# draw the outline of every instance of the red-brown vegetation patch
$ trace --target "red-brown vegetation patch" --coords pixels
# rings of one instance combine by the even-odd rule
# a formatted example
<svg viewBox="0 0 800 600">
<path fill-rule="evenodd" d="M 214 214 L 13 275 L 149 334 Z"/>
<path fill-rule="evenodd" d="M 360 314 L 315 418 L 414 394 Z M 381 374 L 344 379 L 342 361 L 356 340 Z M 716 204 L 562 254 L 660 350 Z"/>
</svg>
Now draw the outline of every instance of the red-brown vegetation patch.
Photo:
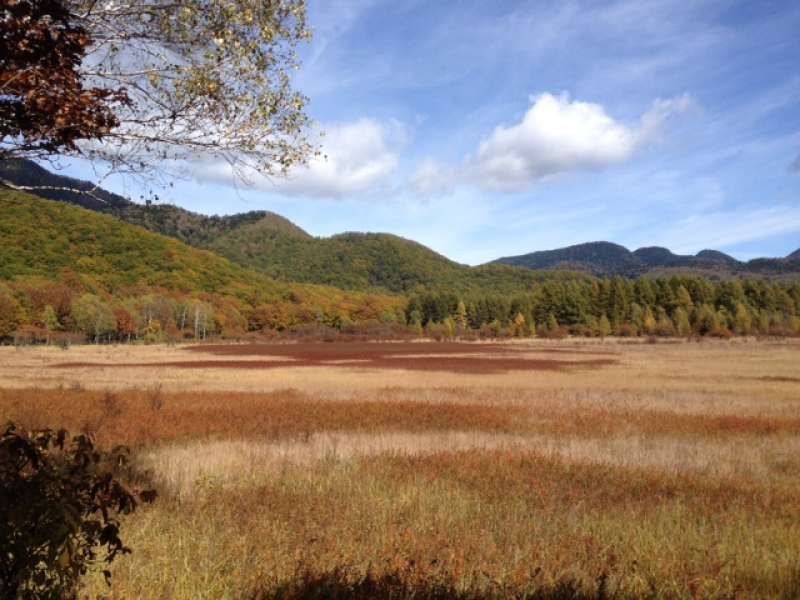
<svg viewBox="0 0 800 600">
<path fill-rule="evenodd" d="M 585 360 L 536 358 L 525 355 L 529 349 L 499 344 L 423 343 L 313 343 L 246 345 L 206 345 L 186 348 L 192 352 L 234 357 L 265 356 L 279 357 L 284 360 L 210 360 L 206 359 L 134 363 L 113 363 L 69 362 L 55 364 L 54 368 L 166 367 L 171 368 L 185 368 L 267 369 L 293 367 L 319 367 L 342 366 L 357 368 L 427 371 L 442 371 L 475 374 L 492 374 L 510 371 L 554 371 L 572 368 L 597 368 L 615 364 L 616 360 L 608 358 L 594 358 Z"/>
<path fill-rule="evenodd" d="M 483 354 L 510 353 L 524 351 L 522 347 L 509 344 L 471 344 L 451 342 L 388 342 L 313 343 L 296 343 L 254 344 L 216 344 L 187 346 L 187 351 L 225 356 L 276 356 L 311 361 L 344 360 L 355 360 L 370 359 L 376 356 L 419 355 L 455 355 L 476 353 Z"/>
<path fill-rule="evenodd" d="M 0 421 L 12 420 L 24 427 L 35 428 L 53 427 L 95 433 L 101 442 L 108 445 L 121 444 L 136 446 L 167 441 L 210 438 L 250 438 L 269 440 L 304 437 L 318 431 L 390 432 L 460 431 L 465 430 L 496 432 L 517 431 L 525 422 L 526 412 L 520 407 L 503 407 L 475 404 L 435 403 L 376 399 L 332 402 L 291 391 L 258 394 L 246 393 L 165 393 L 155 390 L 134 390 L 118 392 L 33 389 L 23 390 L 0 390 Z"/>
<path fill-rule="evenodd" d="M 526 348 L 525 351 L 530 352 L 552 354 L 567 354 L 574 355 L 597 356 L 609 357 L 614 356 L 618 356 L 622 353 L 618 351 L 608 350 L 602 350 L 588 349 L 581 346 L 562 346 L 556 347 L 536 347 Z"/>
<path fill-rule="evenodd" d="M 593 437 L 635 433 L 656 436 L 665 435 L 695 437 L 746 435 L 800 434 L 800 418 L 786 417 L 690 414 L 664 410 L 629 410 L 584 408 L 579 411 L 550 406 L 547 410 L 539 410 L 534 413 L 535 423 L 532 427 L 539 432 L 570 436 Z"/>
<path fill-rule="evenodd" d="M 772 382 L 795 383 L 800 383 L 800 377 L 782 376 L 763 376 L 756 379 L 763 381 Z"/>
<path fill-rule="evenodd" d="M 703 475 L 685 472 L 677 474 L 648 469 L 599 464 L 583 465 L 554 456 L 525 451 L 504 450 L 490 451 L 476 449 L 458 453 L 441 452 L 435 454 L 364 458 L 364 464 L 394 481 L 412 480 L 454 484 L 483 496 L 488 503 L 513 498 L 538 506 L 553 507 L 560 511 L 565 507 L 579 506 L 584 510 L 623 511 L 632 510 L 645 513 L 667 502 L 676 502 L 700 512 L 715 515 L 730 509 L 746 507 L 800 517 L 800 495 L 796 489 L 764 489 L 743 478 L 709 479 Z"/>
</svg>

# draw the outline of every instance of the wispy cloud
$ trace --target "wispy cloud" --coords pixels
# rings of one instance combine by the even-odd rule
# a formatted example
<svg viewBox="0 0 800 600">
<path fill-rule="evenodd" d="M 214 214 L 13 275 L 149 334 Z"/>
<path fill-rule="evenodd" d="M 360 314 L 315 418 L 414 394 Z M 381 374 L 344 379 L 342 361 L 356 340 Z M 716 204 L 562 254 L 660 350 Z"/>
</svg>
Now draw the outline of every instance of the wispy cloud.
<svg viewBox="0 0 800 600">
<path fill-rule="evenodd" d="M 795 206 L 781 205 L 768 208 L 740 209 L 733 211 L 719 211 L 692 215 L 667 226 L 660 234 L 660 242 L 681 253 L 693 253 L 706 248 L 723 249 L 743 243 L 793 233 L 800 233 L 800 213 Z"/>
</svg>

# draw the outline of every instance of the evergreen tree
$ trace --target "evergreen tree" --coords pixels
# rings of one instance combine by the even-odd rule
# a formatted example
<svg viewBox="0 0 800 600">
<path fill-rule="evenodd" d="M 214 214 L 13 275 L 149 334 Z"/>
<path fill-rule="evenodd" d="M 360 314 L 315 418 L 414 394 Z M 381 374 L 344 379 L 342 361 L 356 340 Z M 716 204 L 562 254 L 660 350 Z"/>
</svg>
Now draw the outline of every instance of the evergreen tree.
<svg viewBox="0 0 800 600">
<path fill-rule="evenodd" d="M 447 316 L 442 323 L 443 333 L 446 339 L 451 339 L 455 336 L 456 332 L 456 322 L 452 317 Z"/>
<path fill-rule="evenodd" d="M 642 306 L 653 306 L 656 302 L 656 294 L 650 278 L 642 277 L 635 282 L 634 286 L 634 290 L 636 302 Z"/>
<path fill-rule="evenodd" d="M 56 331 L 60 329 L 61 325 L 55 310 L 52 305 L 46 305 L 41 316 L 41 323 L 48 332 Z"/>
<path fill-rule="evenodd" d="M 647 335 L 654 335 L 656 328 L 656 321 L 652 311 L 648 305 L 644 311 L 643 323 L 642 332 Z"/>
<path fill-rule="evenodd" d="M 770 335 L 776 335 L 780 336 L 786 334 L 786 322 L 784 314 L 779 310 L 774 310 L 770 316 L 770 326 L 769 331 Z"/>
<path fill-rule="evenodd" d="M 455 317 L 456 331 L 458 335 L 462 335 L 468 328 L 467 308 L 463 301 L 459 300 L 457 306 L 456 313 Z"/>
<path fill-rule="evenodd" d="M 512 332 L 515 337 L 521 337 L 526 335 L 527 331 L 525 318 L 522 314 L 518 312 L 514 318 L 512 322 Z"/>
<path fill-rule="evenodd" d="M 50 305 L 46 305 L 42 312 L 41 319 L 42 324 L 47 333 L 47 338 L 46 343 L 50 344 L 51 336 L 50 338 L 52 332 L 60 329 L 60 324 L 55 309 Z"/>
<path fill-rule="evenodd" d="M 674 310 L 674 322 L 676 331 L 679 336 L 685 337 L 691 335 L 692 329 L 687 311 L 680 306 Z"/>
<path fill-rule="evenodd" d="M 735 306 L 734 321 L 734 330 L 737 334 L 744 335 L 748 335 L 752 329 L 752 319 L 749 311 L 743 302 L 737 302 Z"/>
<path fill-rule="evenodd" d="M 770 317 L 769 313 L 765 308 L 759 311 L 757 319 L 757 328 L 759 333 L 764 334 L 769 334 L 770 328 Z"/>
<path fill-rule="evenodd" d="M 698 334 L 703 335 L 709 334 L 718 328 L 717 315 L 713 308 L 707 304 L 702 304 L 696 308 L 694 319 L 694 329 Z"/>
<path fill-rule="evenodd" d="M 611 334 L 612 330 L 611 324 L 608 317 L 603 313 L 598 321 L 598 332 L 601 337 L 605 337 Z"/>
<path fill-rule="evenodd" d="M 630 311 L 630 323 L 634 328 L 638 334 L 644 331 L 645 327 L 644 320 L 645 322 L 645 312 L 642 308 L 638 303 L 632 303 Z"/>
<path fill-rule="evenodd" d="M 590 314 L 585 317 L 583 334 L 594 337 L 595 336 L 599 336 L 598 319 Z"/>
<path fill-rule="evenodd" d="M 630 297 L 625 280 L 620 277 L 616 277 L 612 280 L 609 299 L 609 309 L 608 313 L 614 327 L 618 327 L 625 322 L 625 318 L 629 311 L 629 305 Z"/>
<path fill-rule="evenodd" d="M 790 334 L 796 336 L 800 335 L 800 317 L 792 315 L 788 319 L 787 326 Z"/>
<path fill-rule="evenodd" d="M 693 308 L 693 303 L 692 298 L 687 289 L 683 284 L 679 284 L 676 290 L 675 297 L 676 308 L 682 308 L 686 315 L 690 314 Z"/>
<path fill-rule="evenodd" d="M 546 337 L 560 337 L 561 333 L 561 328 L 559 324 L 557 319 L 553 313 L 550 313 L 547 318 L 544 329 Z"/>
<path fill-rule="evenodd" d="M 656 322 L 655 331 L 657 335 L 666 337 L 675 335 L 675 327 L 673 322 L 663 309 L 661 309 L 662 314 L 660 314 Z"/>
</svg>

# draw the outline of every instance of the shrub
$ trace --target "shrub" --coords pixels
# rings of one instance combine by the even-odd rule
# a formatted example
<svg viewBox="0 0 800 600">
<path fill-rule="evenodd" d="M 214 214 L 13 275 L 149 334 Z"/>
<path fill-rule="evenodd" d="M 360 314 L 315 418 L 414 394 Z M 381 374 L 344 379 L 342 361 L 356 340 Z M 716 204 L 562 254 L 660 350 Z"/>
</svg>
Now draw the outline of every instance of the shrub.
<svg viewBox="0 0 800 600">
<path fill-rule="evenodd" d="M 88 436 L 80 435 L 70 438 L 64 430 L 24 432 L 9 423 L 0 439 L 0 598 L 73 598 L 79 578 L 98 562 L 109 564 L 120 554 L 129 552 L 119 537 L 120 525 L 115 515 L 130 514 L 136 507 L 135 497 L 112 474 L 127 461 L 127 452 L 123 447 L 106 454 L 98 452 Z M 140 499 L 149 502 L 155 499 L 155 493 L 151 490 L 139 493 Z M 109 580 L 110 574 L 107 569 L 102 572 Z"/>
<path fill-rule="evenodd" d="M 726 327 L 722 326 L 715 326 L 712 330 L 708 331 L 706 335 L 710 337 L 722 339 L 728 339 L 733 338 L 734 334 L 731 330 Z"/>
<path fill-rule="evenodd" d="M 433 339 L 437 341 L 443 341 L 449 338 L 449 331 L 448 327 L 444 324 L 440 323 L 429 322 L 425 328 L 425 332 L 426 336 Z"/>
<path fill-rule="evenodd" d="M 626 323 L 621 323 L 617 328 L 616 336 L 623 337 L 635 337 L 637 334 L 637 332 L 633 325 Z"/>
</svg>

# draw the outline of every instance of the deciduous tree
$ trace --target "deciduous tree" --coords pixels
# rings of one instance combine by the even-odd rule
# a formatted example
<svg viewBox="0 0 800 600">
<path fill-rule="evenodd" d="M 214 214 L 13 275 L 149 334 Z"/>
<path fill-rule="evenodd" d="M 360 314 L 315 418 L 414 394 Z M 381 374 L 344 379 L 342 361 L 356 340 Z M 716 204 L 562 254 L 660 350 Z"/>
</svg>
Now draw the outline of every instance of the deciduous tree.
<svg viewBox="0 0 800 600">
<path fill-rule="evenodd" d="M 4 0 L 0 9 L 0 160 L 15 157 L 44 157 L 59 153 L 77 152 L 79 142 L 102 138 L 120 124 L 115 112 L 127 105 L 128 98 L 121 82 L 108 80 L 104 86 L 85 86 L 84 60 L 93 43 L 84 21 L 71 12 L 72 4 L 61 0 Z"/>
<path fill-rule="evenodd" d="M 114 332 L 116 328 L 116 318 L 107 303 L 97 296 L 92 294 L 84 294 L 74 301 L 72 307 L 72 316 L 77 328 L 88 337 L 97 342 L 103 335 Z"/>
<path fill-rule="evenodd" d="M 307 98 L 293 89 L 291 73 L 298 67 L 297 46 L 311 37 L 306 22 L 305 0 L 175 0 L 168 3 L 145 0 L 4 0 L 0 22 L 0 78 L 2 158 L 77 155 L 104 162 L 114 171 L 141 175 L 193 161 L 221 161 L 242 179 L 255 172 L 270 175 L 281 175 L 294 165 L 303 162 L 316 150 L 309 133 L 311 123 L 305 112 Z"/>
<path fill-rule="evenodd" d="M 15 298 L 10 294 L 4 291 L 0 287 L 0 340 L 11 336 L 20 324 L 21 314 L 21 307 Z"/>
</svg>

